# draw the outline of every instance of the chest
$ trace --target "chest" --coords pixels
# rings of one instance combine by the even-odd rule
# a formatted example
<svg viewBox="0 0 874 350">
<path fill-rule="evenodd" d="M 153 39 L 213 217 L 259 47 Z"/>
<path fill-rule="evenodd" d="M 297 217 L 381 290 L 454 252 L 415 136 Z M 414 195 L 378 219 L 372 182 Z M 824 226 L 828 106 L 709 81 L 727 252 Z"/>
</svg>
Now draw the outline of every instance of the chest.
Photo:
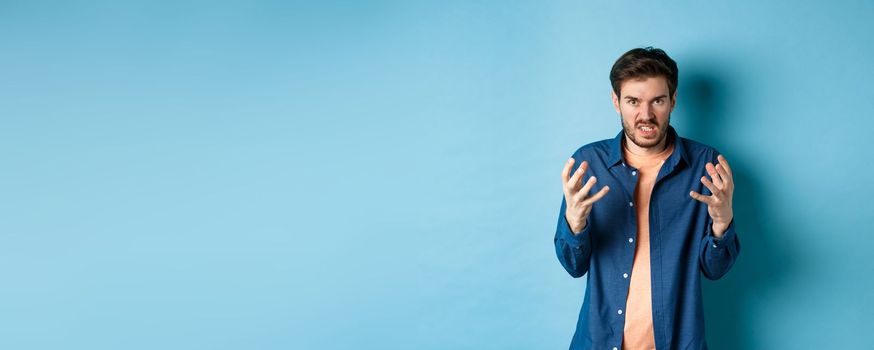
<svg viewBox="0 0 874 350">
<path fill-rule="evenodd" d="M 603 169 L 598 176 L 599 184 L 610 186 L 611 190 L 605 197 L 594 205 L 591 214 L 593 225 L 600 231 L 599 235 L 613 235 L 617 232 L 629 233 L 637 231 L 637 210 L 645 210 L 648 215 L 649 232 L 653 235 L 667 235 L 674 239 L 683 239 L 690 234 L 695 235 L 698 226 L 704 227 L 707 215 L 706 206 L 688 196 L 690 191 L 702 192 L 703 186 L 698 180 L 701 176 L 689 168 L 671 169 L 665 166 L 645 167 L 638 168 L 628 165 L 619 165 L 608 169 Z"/>
</svg>

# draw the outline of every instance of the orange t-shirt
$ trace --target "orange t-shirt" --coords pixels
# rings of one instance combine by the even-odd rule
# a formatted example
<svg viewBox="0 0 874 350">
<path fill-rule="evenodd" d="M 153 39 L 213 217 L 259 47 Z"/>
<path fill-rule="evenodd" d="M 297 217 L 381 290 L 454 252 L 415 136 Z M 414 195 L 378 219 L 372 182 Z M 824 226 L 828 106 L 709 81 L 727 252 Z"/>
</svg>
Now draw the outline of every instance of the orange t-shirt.
<svg viewBox="0 0 874 350">
<path fill-rule="evenodd" d="M 624 332 L 622 348 L 629 350 L 646 350 L 655 349 L 652 307 L 649 225 L 649 206 L 652 190 L 661 167 L 673 150 L 672 143 L 667 149 L 659 154 L 645 156 L 632 154 L 626 147 L 623 153 L 628 164 L 637 169 L 637 184 L 634 195 L 637 223 L 637 239 L 632 270 L 630 274 L 630 285 L 627 299 Z"/>
</svg>

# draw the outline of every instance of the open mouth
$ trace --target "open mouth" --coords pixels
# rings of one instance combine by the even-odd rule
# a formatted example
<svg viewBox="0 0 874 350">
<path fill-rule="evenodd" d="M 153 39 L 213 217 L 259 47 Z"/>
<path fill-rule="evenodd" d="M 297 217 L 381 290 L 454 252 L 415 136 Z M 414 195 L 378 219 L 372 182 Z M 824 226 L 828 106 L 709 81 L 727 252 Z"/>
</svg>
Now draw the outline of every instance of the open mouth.
<svg viewBox="0 0 874 350">
<path fill-rule="evenodd" d="M 638 125 L 637 128 L 641 135 L 645 137 L 650 137 L 655 136 L 656 132 L 656 126 L 652 125 Z"/>
</svg>

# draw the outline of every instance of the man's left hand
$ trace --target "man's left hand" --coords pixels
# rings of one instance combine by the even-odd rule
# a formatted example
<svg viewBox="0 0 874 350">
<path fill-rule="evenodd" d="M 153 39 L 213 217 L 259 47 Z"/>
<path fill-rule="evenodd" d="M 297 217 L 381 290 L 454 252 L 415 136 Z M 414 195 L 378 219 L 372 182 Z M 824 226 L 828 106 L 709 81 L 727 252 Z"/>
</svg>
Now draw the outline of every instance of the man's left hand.
<svg viewBox="0 0 874 350">
<path fill-rule="evenodd" d="M 715 166 L 711 163 L 707 163 L 705 167 L 710 179 L 703 175 L 700 181 L 713 193 L 709 196 L 705 196 L 695 191 L 690 191 L 690 196 L 695 199 L 708 205 L 708 212 L 713 222 L 712 230 L 713 234 L 717 239 L 722 238 L 733 218 L 732 201 L 734 186 L 731 169 L 725 158 L 721 155 L 718 155 L 718 162 Z"/>
</svg>

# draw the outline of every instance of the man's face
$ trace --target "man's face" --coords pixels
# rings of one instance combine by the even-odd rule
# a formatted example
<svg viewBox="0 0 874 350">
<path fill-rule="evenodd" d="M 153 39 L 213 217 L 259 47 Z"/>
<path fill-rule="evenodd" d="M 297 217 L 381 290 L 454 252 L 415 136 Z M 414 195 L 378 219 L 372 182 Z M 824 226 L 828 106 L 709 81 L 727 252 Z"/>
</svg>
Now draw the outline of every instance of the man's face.
<svg viewBox="0 0 874 350">
<path fill-rule="evenodd" d="M 612 92 L 614 106 L 620 115 L 623 128 L 628 139 L 641 148 L 652 148 L 660 145 L 665 140 L 670 119 L 670 114 L 673 110 L 676 100 L 676 94 L 670 96 L 666 77 L 660 76 L 626 80 L 621 84 L 619 96 Z"/>
</svg>

